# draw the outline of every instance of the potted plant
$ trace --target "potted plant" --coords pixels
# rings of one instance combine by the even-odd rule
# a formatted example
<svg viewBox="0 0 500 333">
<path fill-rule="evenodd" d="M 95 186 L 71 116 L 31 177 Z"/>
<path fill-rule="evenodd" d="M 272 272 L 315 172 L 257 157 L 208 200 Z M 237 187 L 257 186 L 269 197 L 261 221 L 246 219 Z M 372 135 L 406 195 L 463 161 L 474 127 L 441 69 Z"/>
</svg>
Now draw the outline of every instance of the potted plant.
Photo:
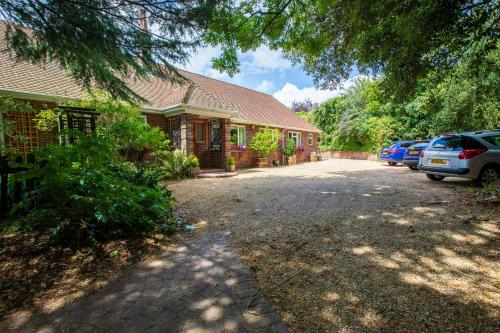
<svg viewBox="0 0 500 333">
<path fill-rule="evenodd" d="M 283 153 L 286 157 L 287 166 L 288 165 L 295 165 L 296 163 L 296 157 L 295 153 L 296 149 L 296 144 L 294 140 L 287 140 L 283 149 Z"/>
<path fill-rule="evenodd" d="M 258 153 L 258 167 L 266 167 L 268 164 L 268 157 L 270 153 L 278 149 L 278 145 L 275 137 L 276 135 L 275 130 L 267 128 L 265 128 L 258 131 L 253 137 L 250 144 L 250 148 Z"/>
<path fill-rule="evenodd" d="M 191 174 L 195 175 L 196 173 L 200 171 L 200 166 L 198 158 L 195 156 L 193 156 L 191 162 Z"/>
<path fill-rule="evenodd" d="M 317 152 L 311 152 L 309 156 L 308 155 L 308 159 L 310 162 L 314 162 L 318 161 L 318 157 L 316 153 Z"/>
<path fill-rule="evenodd" d="M 235 170 L 235 161 L 233 157 L 231 156 L 229 157 L 227 157 L 226 167 L 226 171 L 230 172 L 234 172 Z"/>
</svg>

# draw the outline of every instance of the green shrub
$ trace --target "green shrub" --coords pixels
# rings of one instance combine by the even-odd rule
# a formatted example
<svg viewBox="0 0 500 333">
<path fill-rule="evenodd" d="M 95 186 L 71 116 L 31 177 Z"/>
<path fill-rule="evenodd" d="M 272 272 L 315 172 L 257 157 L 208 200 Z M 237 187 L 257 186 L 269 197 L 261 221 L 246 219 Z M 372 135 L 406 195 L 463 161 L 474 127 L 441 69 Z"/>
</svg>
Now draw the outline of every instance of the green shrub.
<svg viewBox="0 0 500 333">
<path fill-rule="evenodd" d="M 128 162 L 110 161 L 109 157 L 114 146 L 107 141 L 103 141 L 94 136 L 82 136 L 76 144 L 63 146 L 51 145 L 44 147 L 37 153 L 38 159 L 45 162 L 31 171 L 40 179 L 37 191 L 37 208 L 26 216 L 25 220 L 38 227 L 48 227 L 52 229 L 53 240 L 59 243 L 76 245 L 85 244 L 93 245 L 104 240 L 140 234 L 162 229 L 175 230 L 172 219 L 171 194 L 160 186 L 155 170 L 146 164 L 136 165 Z"/>
<path fill-rule="evenodd" d="M 232 156 L 228 156 L 230 157 L 227 157 L 227 165 L 235 165 L 235 161 L 233 157 Z"/>
<path fill-rule="evenodd" d="M 124 102 L 111 99 L 107 94 L 99 93 L 95 93 L 93 97 L 84 99 L 70 104 L 74 106 L 92 108 L 96 110 L 100 114 L 97 120 L 97 125 L 96 136 L 113 140 L 113 144 L 119 154 L 128 160 L 134 162 L 140 162 L 143 153 L 148 150 L 154 158 L 158 153 L 158 151 L 169 149 L 170 143 L 166 138 L 164 133 L 157 127 L 151 127 L 145 120 L 138 107 Z"/>
<path fill-rule="evenodd" d="M 176 150 L 168 153 L 163 157 L 163 165 L 164 175 L 168 178 L 175 179 L 179 180 L 188 177 L 192 175 L 193 168 L 194 168 L 200 165 L 197 159 L 195 161 L 195 156 L 191 155 L 187 155 L 184 151 L 180 150 Z"/>
<path fill-rule="evenodd" d="M 256 133 L 253 137 L 250 143 L 250 148 L 256 151 L 262 159 L 263 158 L 268 157 L 270 153 L 278 149 L 277 136 L 278 132 L 276 130 L 265 128 Z"/>
<path fill-rule="evenodd" d="M 296 150 L 296 142 L 293 140 L 287 140 L 283 149 L 283 153 L 284 155 L 289 157 L 294 155 Z"/>
<path fill-rule="evenodd" d="M 193 156 L 192 161 L 192 167 L 195 168 L 199 168 L 200 166 L 200 164 L 198 158 L 195 156 Z"/>
</svg>

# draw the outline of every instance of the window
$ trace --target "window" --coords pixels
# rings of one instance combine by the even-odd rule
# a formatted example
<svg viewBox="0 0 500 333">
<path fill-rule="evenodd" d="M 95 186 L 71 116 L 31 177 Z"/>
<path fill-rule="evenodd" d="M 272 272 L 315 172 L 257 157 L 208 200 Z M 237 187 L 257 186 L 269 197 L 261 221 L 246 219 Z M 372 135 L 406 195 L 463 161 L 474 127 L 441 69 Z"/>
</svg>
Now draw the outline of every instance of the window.
<svg viewBox="0 0 500 333">
<path fill-rule="evenodd" d="M 288 138 L 295 141 L 297 147 L 301 146 L 301 133 L 299 132 L 288 132 Z"/>
<path fill-rule="evenodd" d="M 408 147 L 409 148 L 420 148 L 424 147 L 423 148 L 427 147 L 429 143 L 427 142 L 417 142 L 419 143 L 414 143 L 414 144 Z"/>
<path fill-rule="evenodd" d="M 495 136 L 483 137 L 484 140 L 498 147 L 500 147 L 500 135 Z"/>
<path fill-rule="evenodd" d="M 457 151 L 461 151 L 465 149 L 479 149 L 486 148 L 476 140 L 470 137 L 466 136 L 444 136 L 437 139 L 432 143 L 431 148 L 428 148 L 428 150 L 434 150 Z"/>
<path fill-rule="evenodd" d="M 314 139 L 314 137 L 312 133 L 309 133 L 308 138 L 308 143 L 309 145 L 313 145 Z"/>
<path fill-rule="evenodd" d="M 437 139 L 432 143 L 431 147 L 428 148 L 428 150 L 442 150 L 455 151 L 459 151 L 463 150 L 463 142 L 462 137 L 458 136 L 444 136 Z"/>
<path fill-rule="evenodd" d="M 218 121 L 213 121 L 211 127 L 211 148 L 214 149 L 219 149 L 220 147 L 220 126 Z"/>
<path fill-rule="evenodd" d="M 197 143 L 204 143 L 205 141 L 205 124 L 202 122 L 196 122 L 195 125 L 195 138 Z"/>
<path fill-rule="evenodd" d="M 400 147 L 407 148 L 413 144 L 413 142 L 402 142 L 401 144 L 400 142 Z"/>
<path fill-rule="evenodd" d="M 246 144 L 246 130 L 245 126 L 231 126 L 231 132 L 230 130 L 231 136 L 231 145 L 234 146 L 245 146 Z"/>
</svg>

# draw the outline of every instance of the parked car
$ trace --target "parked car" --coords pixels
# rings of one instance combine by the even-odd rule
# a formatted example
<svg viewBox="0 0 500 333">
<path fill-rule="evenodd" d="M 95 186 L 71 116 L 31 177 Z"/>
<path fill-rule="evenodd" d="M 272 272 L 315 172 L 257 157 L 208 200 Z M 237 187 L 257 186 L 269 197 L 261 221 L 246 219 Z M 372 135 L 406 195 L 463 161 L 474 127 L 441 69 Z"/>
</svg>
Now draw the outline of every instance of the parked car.
<svg viewBox="0 0 500 333">
<path fill-rule="evenodd" d="M 455 134 L 444 134 L 432 140 L 427 148 L 422 152 L 418 166 L 419 170 L 425 172 L 428 178 L 434 181 L 440 181 L 449 176 L 467 178 L 477 180 L 481 183 L 493 183 L 500 180 L 500 130 L 484 130 L 486 131 L 470 132 Z"/>
<path fill-rule="evenodd" d="M 402 164 L 407 166 L 409 169 L 414 170 L 418 170 L 418 165 L 421 152 L 427 147 L 430 141 L 431 140 L 424 140 L 416 142 L 407 148 L 404 156 L 402 162 Z"/>
<path fill-rule="evenodd" d="M 404 156 L 407 148 L 412 145 L 416 141 L 398 141 L 400 142 L 395 142 L 391 144 L 388 148 L 383 148 L 377 158 L 387 161 L 388 165 L 395 165 L 402 162 Z"/>
</svg>

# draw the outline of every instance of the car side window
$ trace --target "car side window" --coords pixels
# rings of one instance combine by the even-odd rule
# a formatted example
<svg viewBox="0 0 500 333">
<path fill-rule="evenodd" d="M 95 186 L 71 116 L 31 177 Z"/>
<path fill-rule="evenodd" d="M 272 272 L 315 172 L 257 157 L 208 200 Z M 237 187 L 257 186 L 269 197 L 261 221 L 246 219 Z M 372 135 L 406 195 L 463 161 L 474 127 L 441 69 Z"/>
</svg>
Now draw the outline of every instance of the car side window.
<svg viewBox="0 0 500 333">
<path fill-rule="evenodd" d="M 497 136 L 493 136 L 483 137 L 484 140 L 498 147 L 500 147 L 500 135 L 495 135 Z"/>
<path fill-rule="evenodd" d="M 464 149 L 483 149 L 485 148 L 484 145 L 475 139 L 471 137 L 465 136 L 463 139 L 463 143 Z"/>
</svg>

